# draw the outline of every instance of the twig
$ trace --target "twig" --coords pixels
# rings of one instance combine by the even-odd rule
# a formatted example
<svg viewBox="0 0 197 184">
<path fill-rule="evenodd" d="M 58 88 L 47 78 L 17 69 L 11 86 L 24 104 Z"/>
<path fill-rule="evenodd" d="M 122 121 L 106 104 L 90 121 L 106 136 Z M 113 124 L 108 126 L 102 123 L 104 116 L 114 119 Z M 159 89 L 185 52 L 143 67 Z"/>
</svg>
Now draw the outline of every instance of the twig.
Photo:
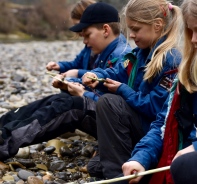
<svg viewBox="0 0 197 184">
<path fill-rule="evenodd" d="M 59 73 L 54 73 L 52 72 L 46 71 L 46 73 L 52 76 L 55 76 Z"/>
<path fill-rule="evenodd" d="M 45 73 L 50 74 L 48 75 L 55 79 L 65 84 L 68 84 L 68 81 L 62 80 L 55 76 L 58 74 L 56 74 L 51 72 L 47 72 Z"/>
<path fill-rule="evenodd" d="M 137 173 L 130 175 L 117 178 L 110 179 L 98 181 L 86 183 L 83 184 L 104 184 L 116 182 L 124 180 L 129 180 L 135 178 L 139 176 L 142 176 L 155 173 L 167 170 L 171 169 L 170 168 L 170 166 L 166 166 L 166 167 L 157 168 L 157 169 L 148 170 L 143 172 Z"/>
<path fill-rule="evenodd" d="M 103 78 L 96 78 L 89 76 L 86 77 L 93 80 L 94 81 L 105 82 L 107 81 Z"/>
</svg>

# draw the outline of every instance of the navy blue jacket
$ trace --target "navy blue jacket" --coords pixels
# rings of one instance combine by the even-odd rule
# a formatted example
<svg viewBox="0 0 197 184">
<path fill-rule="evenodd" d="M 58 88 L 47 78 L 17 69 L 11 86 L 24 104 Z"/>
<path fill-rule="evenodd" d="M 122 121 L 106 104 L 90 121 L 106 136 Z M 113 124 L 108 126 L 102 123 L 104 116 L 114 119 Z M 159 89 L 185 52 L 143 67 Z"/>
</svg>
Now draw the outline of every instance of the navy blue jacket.
<svg viewBox="0 0 197 184">
<path fill-rule="evenodd" d="M 76 57 L 73 61 L 59 61 L 58 64 L 60 67 L 60 73 L 63 73 L 69 70 L 73 69 L 77 69 L 79 70 L 78 75 L 78 77 L 80 77 L 84 74 L 80 74 L 83 73 L 83 69 L 88 69 L 88 64 L 90 59 L 91 53 L 91 49 L 86 46 L 83 49 Z"/>
<path fill-rule="evenodd" d="M 66 72 L 67 71 L 71 69 L 78 69 L 78 78 L 81 78 L 84 74 L 85 73 L 94 68 L 98 68 L 99 67 L 103 69 L 105 69 L 108 67 L 107 62 L 109 60 L 116 58 L 122 58 L 125 54 L 129 52 L 129 49 L 131 49 L 127 44 L 126 38 L 122 35 L 124 34 L 120 34 L 120 36 L 116 39 L 109 45 L 107 47 L 98 57 L 96 60 L 94 65 L 93 68 L 88 68 L 91 55 L 91 50 L 89 47 L 85 46 L 83 50 L 79 53 L 73 61 L 59 61 L 58 63 L 60 67 L 60 73 Z M 115 62 L 113 65 L 114 66 Z M 125 48 L 125 52 L 124 50 Z"/>
<path fill-rule="evenodd" d="M 125 38 L 121 33 L 119 37 L 118 37 L 113 41 L 104 49 L 102 53 L 101 52 L 95 62 L 95 68 L 99 68 L 104 69 L 114 67 L 123 62 L 124 60 L 124 55 L 131 52 L 131 50 L 132 50 L 130 46 L 127 42 L 126 38 Z M 87 91 L 83 95 L 94 100 L 95 101 L 97 101 L 100 95 L 102 95 L 106 90 L 105 91 L 101 90 L 92 90 L 88 88 L 87 87 Z M 81 79 L 77 78 L 72 78 L 68 80 L 70 81 L 77 82 L 81 82 Z M 109 63 L 110 60 L 110 65 Z M 88 71 L 87 69 L 86 72 Z M 83 71 L 85 71 L 84 69 Z"/>
<path fill-rule="evenodd" d="M 173 80 L 176 73 L 166 73 L 178 67 L 180 63 L 181 59 L 181 55 L 179 51 L 175 49 L 171 49 L 166 55 L 163 61 L 163 68 L 152 80 L 152 82 L 144 81 L 143 79 L 145 66 L 151 59 L 153 53 L 155 49 L 153 48 L 151 52 L 147 49 L 141 49 L 137 48 L 133 50 L 133 51 L 136 56 L 138 61 L 137 66 L 136 77 L 134 83 L 133 89 L 127 85 L 128 81 L 128 77 L 127 71 L 123 63 L 119 63 L 117 67 L 104 70 L 98 68 L 91 71 L 96 74 L 98 78 L 110 78 L 122 82 L 116 93 L 118 95 L 122 96 L 126 101 L 140 116 L 142 125 L 145 133 L 148 131 L 151 122 L 156 119 L 157 113 L 161 111 L 163 104 L 168 96 L 169 91 L 164 88 L 161 83 L 165 78 L 169 78 Z M 164 40 L 164 37 L 157 42 L 155 48 L 159 46 Z M 101 85 L 97 87 L 102 87 Z"/>
<path fill-rule="evenodd" d="M 163 107 L 160 113 L 158 113 L 156 120 L 152 122 L 150 128 L 149 132 L 145 135 L 135 147 L 129 160 L 130 161 L 136 161 L 140 163 L 147 170 L 154 167 L 158 164 L 159 158 L 161 154 L 162 150 L 164 134 L 165 130 L 165 121 L 167 114 L 167 112 L 171 105 L 172 97 L 173 99 L 173 95 L 174 94 L 170 95 L 169 96 L 165 102 Z M 184 139 L 183 145 L 188 146 L 188 142 L 192 143 L 196 151 L 197 151 L 197 128 L 196 130 L 197 124 L 197 105 L 196 107 L 197 101 L 197 92 L 196 92 L 192 94 L 191 93 L 190 99 L 188 99 L 192 105 L 192 108 L 189 110 L 192 112 L 186 112 L 190 114 L 191 114 L 194 119 L 193 124 L 193 128 L 192 128 L 190 133 L 185 140 Z M 183 137 L 185 136 L 186 132 L 182 131 L 183 135 Z M 181 108 L 183 108 L 182 106 L 181 104 Z"/>
</svg>

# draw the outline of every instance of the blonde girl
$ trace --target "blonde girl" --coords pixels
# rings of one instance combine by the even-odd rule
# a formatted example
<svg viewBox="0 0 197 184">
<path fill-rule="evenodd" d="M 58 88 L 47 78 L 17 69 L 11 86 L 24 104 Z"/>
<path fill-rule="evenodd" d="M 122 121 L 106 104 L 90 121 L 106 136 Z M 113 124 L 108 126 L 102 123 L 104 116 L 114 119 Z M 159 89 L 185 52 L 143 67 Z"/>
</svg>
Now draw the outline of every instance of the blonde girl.
<svg viewBox="0 0 197 184">
<path fill-rule="evenodd" d="M 97 127 L 99 150 L 99 154 L 95 157 L 91 159 L 88 165 L 88 172 L 93 176 L 108 178 L 112 178 L 122 173 L 122 164 L 128 160 L 134 147 L 139 140 L 146 134 L 150 127 L 150 123 L 156 119 L 157 113 L 161 111 L 163 105 L 169 94 L 172 82 L 176 74 L 177 68 L 181 60 L 180 52 L 178 50 L 177 42 L 179 41 L 181 28 L 182 18 L 180 8 L 171 4 L 168 0 L 130 0 L 123 11 L 126 19 L 126 23 L 129 30 L 129 37 L 134 40 L 137 47 L 132 52 L 124 56 L 125 62 L 114 68 L 103 70 L 98 68 L 87 73 L 83 77 L 83 82 L 91 87 L 106 88 L 112 93 L 103 95 L 99 100 L 96 107 Z M 105 78 L 105 83 L 98 85 L 99 81 L 89 79 L 87 76 L 94 78 Z"/>
</svg>

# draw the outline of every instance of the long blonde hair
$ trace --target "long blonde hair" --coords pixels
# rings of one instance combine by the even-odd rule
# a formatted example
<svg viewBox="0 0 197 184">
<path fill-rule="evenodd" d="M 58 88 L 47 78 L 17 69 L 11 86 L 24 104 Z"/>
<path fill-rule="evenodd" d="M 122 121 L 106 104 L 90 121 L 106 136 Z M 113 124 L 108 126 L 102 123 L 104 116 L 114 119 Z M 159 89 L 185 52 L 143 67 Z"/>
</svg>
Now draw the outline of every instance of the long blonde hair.
<svg viewBox="0 0 197 184">
<path fill-rule="evenodd" d="M 185 35 L 184 48 L 183 57 L 182 61 L 180 65 L 178 77 L 180 81 L 190 93 L 197 91 L 197 52 L 194 46 L 191 42 L 192 37 L 192 33 L 187 27 L 186 22 L 189 17 L 195 17 L 197 22 L 197 2 L 193 0 L 184 0 L 181 6 L 185 24 L 184 35 Z"/>
<path fill-rule="evenodd" d="M 144 80 L 148 80 L 149 82 L 162 70 L 163 64 L 163 60 L 165 57 L 168 51 L 172 49 L 173 47 L 177 47 L 177 43 L 180 38 L 180 34 L 182 18 L 180 8 L 177 6 L 171 5 L 169 1 L 163 0 L 130 0 L 124 9 L 124 16 L 130 20 L 133 20 L 138 22 L 147 24 L 151 25 L 154 23 L 155 19 L 160 18 L 163 20 L 164 24 L 163 31 L 158 39 L 158 41 L 161 37 L 166 36 L 166 40 L 159 46 L 156 48 L 152 56 L 151 60 L 146 66 L 145 71 Z"/>
</svg>

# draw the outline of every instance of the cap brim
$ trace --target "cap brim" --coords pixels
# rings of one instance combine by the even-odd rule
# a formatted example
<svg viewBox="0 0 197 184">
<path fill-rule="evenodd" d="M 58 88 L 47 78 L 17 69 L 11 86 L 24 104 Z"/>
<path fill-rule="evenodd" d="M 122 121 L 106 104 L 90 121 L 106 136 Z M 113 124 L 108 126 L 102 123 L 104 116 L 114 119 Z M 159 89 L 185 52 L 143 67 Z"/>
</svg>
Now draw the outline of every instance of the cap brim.
<svg viewBox="0 0 197 184">
<path fill-rule="evenodd" d="M 81 31 L 91 25 L 90 23 L 78 23 L 80 24 L 76 24 L 76 25 L 69 28 L 69 30 L 70 30 L 74 32 L 83 32 Z"/>
</svg>

